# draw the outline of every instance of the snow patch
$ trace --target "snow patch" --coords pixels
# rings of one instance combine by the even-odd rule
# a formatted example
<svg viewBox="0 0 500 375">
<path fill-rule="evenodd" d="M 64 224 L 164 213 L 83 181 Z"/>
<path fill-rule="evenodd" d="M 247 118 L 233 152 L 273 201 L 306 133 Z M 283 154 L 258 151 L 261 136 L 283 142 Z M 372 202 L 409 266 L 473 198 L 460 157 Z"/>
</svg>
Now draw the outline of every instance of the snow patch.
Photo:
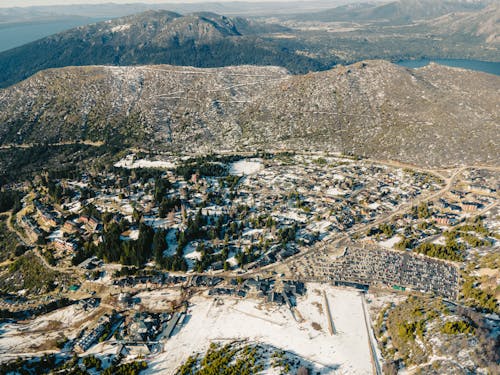
<svg viewBox="0 0 500 375">
<path fill-rule="evenodd" d="M 391 238 L 384 241 L 379 242 L 380 245 L 385 248 L 389 249 L 393 249 L 395 245 L 399 242 L 400 242 L 401 238 L 399 235 L 396 235 L 392 237 Z"/>
<path fill-rule="evenodd" d="M 124 24 L 122 25 L 118 25 L 111 28 L 111 32 L 122 32 L 127 30 L 130 29 L 131 25 L 132 24 Z"/>
<path fill-rule="evenodd" d="M 338 188 L 332 187 L 333 188 L 329 188 L 325 193 L 326 195 L 335 197 L 336 196 L 343 196 L 347 194 L 348 192 L 344 190 Z"/>
<path fill-rule="evenodd" d="M 158 160 L 154 161 L 145 159 L 141 159 L 135 160 L 134 155 L 127 155 L 126 157 L 120 160 L 113 165 L 116 167 L 129 169 L 142 168 L 154 168 L 167 169 L 171 169 L 175 168 L 175 164 L 171 162 Z"/>
<path fill-rule="evenodd" d="M 230 174 L 233 175 L 239 175 L 237 176 L 256 174 L 264 168 L 262 161 L 259 159 L 252 159 L 248 160 L 242 160 L 235 162 L 230 165 Z"/>
</svg>

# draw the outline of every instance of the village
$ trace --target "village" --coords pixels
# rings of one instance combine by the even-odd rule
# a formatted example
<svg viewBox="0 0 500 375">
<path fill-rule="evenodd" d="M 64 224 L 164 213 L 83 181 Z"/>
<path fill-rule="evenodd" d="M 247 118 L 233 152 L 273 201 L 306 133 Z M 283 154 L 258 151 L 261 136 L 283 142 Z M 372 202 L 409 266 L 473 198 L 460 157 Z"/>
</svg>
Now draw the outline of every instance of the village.
<svg viewBox="0 0 500 375">
<path fill-rule="evenodd" d="M 22 214 L 17 214 L 17 221 L 31 242 L 48 248 L 56 264 L 68 265 L 71 260 L 85 257 L 78 254 L 90 244 L 97 245 L 105 240 L 111 222 L 120 226 L 120 242 L 135 241 L 140 237 L 140 224 L 166 232 L 162 256 L 168 257 L 181 252 L 189 271 L 251 269 L 281 261 L 310 247 L 320 241 L 369 224 L 425 193 L 436 191 L 441 187 L 439 179 L 427 173 L 409 173 L 402 170 L 355 162 L 348 159 L 302 158 L 285 155 L 278 158 L 266 159 L 245 159 L 225 165 L 221 162 L 202 161 L 200 165 L 184 163 L 170 170 L 156 170 L 148 176 L 150 169 L 117 168 L 113 171 L 92 176 L 82 175 L 79 180 L 63 179 L 35 185 L 25 197 Z"/>
<path fill-rule="evenodd" d="M 465 260 L 497 251 L 499 242 L 497 215 L 499 172 L 467 168 L 435 172 L 340 155 L 293 154 L 284 152 L 275 154 L 235 155 L 210 155 L 202 158 L 169 156 L 154 161 L 131 153 L 104 170 L 81 173 L 44 173 L 23 186 L 22 205 L 10 221 L 34 262 L 61 275 L 48 289 L 26 289 L 17 294 L 4 290 L 0 306 L 13 320 L 1 327 L 0 350 L 3 363 L 23 357 L 23 353 L 42 351 L 54 353 L 56 363 L 65 363 L 74 354 L 107 367 L 144 359 L 154 368 L 162 368 L 172 345 L 187 346 L 167 361 L 170 374 L 195 350 L 186 341 L 199 318 L 193 314 L 205 314 L 210 324 L 218 327 L 218 314 L 210 321 L 211 311 L 224 311 L 228 320 L 239 314 L 276 327 L 295 325 L 317 340 L 347 340 L 352 347 L 358 345 L 351 334 L 360 328 L 369 361 L 357 364 L 355 358 L 336 357 L 337 364 L 327 362 L 332 353 L 310 354 L 304 347 L 287 349 L 295 353 L 279 366 L 307 366 L 322 375 L 346 368 L 360 374 L 380 366 L 381 356 L 369 327 L 365 296 L 373 287 L 396 293 L 417 292 L 456 302 L 461 292 L 461 275 Z M 342 299 L 360 302 L 355 321 L 347 322 L 349 310 L 337 316 Z M 311 305 L 322 305 L 323 323 L 309 317 Z M 263 341 L 268 345 L 279 347 L 279 330 L 273 333 Z M 247 330 L 228 333 L 235 341 L 247 339 Z M 17 335 L 34 331 L 31 342 L 18 343 Z M 224 342 L 225 338 L 209 331 L 209 341 Z M 16 321 L 30 317 L 36 320 L 26 326 Z M 330 310 L 329 298 L 336 301 Z"/>
</svg>

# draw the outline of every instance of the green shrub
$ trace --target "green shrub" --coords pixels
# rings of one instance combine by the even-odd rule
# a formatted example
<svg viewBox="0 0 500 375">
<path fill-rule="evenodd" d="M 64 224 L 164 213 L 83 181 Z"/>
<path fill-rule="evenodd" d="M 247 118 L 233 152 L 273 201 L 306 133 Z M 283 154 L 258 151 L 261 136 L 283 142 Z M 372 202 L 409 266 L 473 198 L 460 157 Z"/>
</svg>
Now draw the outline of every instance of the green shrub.
<svg viewBox="0 0 500 375">
<path fill-rule="evenodd" d="M 446 322 L 441 329 L 441 332 L 445 334 L 472 334 L 475 332 L 475 328 L 469 322 L 465 321 L 449 321 L 451 322 Z"/>
</svg>

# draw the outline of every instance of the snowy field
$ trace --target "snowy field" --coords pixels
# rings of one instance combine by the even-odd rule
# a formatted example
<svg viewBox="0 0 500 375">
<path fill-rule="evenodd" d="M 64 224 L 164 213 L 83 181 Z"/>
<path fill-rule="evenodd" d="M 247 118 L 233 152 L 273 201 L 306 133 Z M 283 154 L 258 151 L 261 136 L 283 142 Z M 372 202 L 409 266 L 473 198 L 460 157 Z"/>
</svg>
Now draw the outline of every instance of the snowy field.
<svg viewBox="0 0 500 375">
<path fill-rule="evenodd" d="M 401 241 L 401 237 L 398 235 L 394 235 L 394 236 L 384 241 L 379 241 L 378 244 L 383 247 L 387 249 L 393 249 L 396 244 Z"/>
<path fill-rule="evenodd" d="M 361 296 L 357 291 L 342 289 L 320 284 L 307 284 L 308 292 L 306 296 L 299 299 L 297 304 L 298 316 L 303 317 L 301 322 L 296 321 L 286 306 L 264 304 L 262 300 L 224 298 L 223 303 L 218 303 L 216 299 L 202 296 L 194 297 L 183 326 L 177 329 L 165 345 L 164 352 L 152 360 L 146 374 L 174 374 L 176 368 L 192 354 L 206 351 L 211 341 L 240 339 L 244 339 L 269 345 L 295 354 L 308 361 L 314 369 L 322 374 L 372 374 L 367 333 L 363 316 Z M 323 290 L 326 291 L 337 335 L 329 334 Z"/>
<path fill-rule="evenodd" d="M 239 176 L 255 174 L 262 170 L 264 167 L 262 161 L 259 159 L 245 159 L 232 163 L 230 166 L 230 174 Z"/>
<path fill-rule="evenodd" d="M 167 161 L 153 161 L 145 159 L 141 159 L 135 160 L 133 155 L 129 155 L 114 164 L 115 167 L 119 167 L 128 169 L 143 168 L 156 168 L 171 169 L 175 168 L 175 164 L 171 162 Z"/>
<path fill-rule="evenodd" d="M 34 356 L 41 351 L 55 352 L 57 351 L 53 344 L 56 339 L 60 339 L 65 335 L 72 338 L 87 324 L 91 321 L 90 317 L 100 310 L 93 309 L 88 311 L 81 310 L 76 305 L 72 305 L 41 316 L 33 320 L 26 323 L 5 323 L 0 325 L 0 363 L 15 358 L 20 355 L 28 356 L 31 352 Z"/>
</svg>

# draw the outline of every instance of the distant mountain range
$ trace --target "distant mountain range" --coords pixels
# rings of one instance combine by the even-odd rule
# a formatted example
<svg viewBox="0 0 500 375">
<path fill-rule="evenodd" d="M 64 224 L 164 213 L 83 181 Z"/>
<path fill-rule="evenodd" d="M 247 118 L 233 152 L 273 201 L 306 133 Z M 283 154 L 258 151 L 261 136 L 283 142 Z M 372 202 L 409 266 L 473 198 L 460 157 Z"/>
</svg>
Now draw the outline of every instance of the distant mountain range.
<svg viewBox="0 0 500 375">
<path fill-rule="evenodd" d="M 49 68 L 105 64 L 119 66 L 161 64 L 203 67 L 217 67 L 247 64 L 281 66 L 296 74 L 329 69 L 338 63 L 345 64 L 366 59 L 387 59 L 393 61 L 423 57 L 438 58 L 461 58 L 500 61 L 499 17 L 500 6 L 486 1 L 401 0 L 389 3 L 357 4 L 339 7 L 328 11 L 276 18 L 249 19 L 238 17 L 227 17 L 205 11 L 184 15 L 163 10 L 151 11 L 79 27 L 0 53 L 0 87 L 6 87 L 27 78 L 38 71 Z"/>
<path fill-rule="evenodd" d="M 498 164 L 500 138 L 498 96 L 500 77 L 491 75 L 434 65 L 417 70 L 410 70 L 382 61 L 367 61 L 327 71 L 293 76 L 281 68 L 244 66 L 212 69 L 200 69 L 162 65 L 129 67 L 91 66 L 45 70 L 16 85 L 0 91 L 0 144 L 23 143 L 48 143 L 85 140 L 100 141 L 121 147 L 131 146 L 156 150 L 185 151 L 199 151 L 263 149 L 316 150 L 334 151 L 433 166 L 447 166 L 465 163 Z M 218 26 L 205 27 L 204 37 L 210 40 Z M 222 28 L 224 33 L 234 33 L 234 23 Z"/>
<path fill-rule="evenodd" d="M 356 3 L 318 12 L 278 16 L 280 23 L 300 32 L 295 32 L 296 40 L 307 45 L 306 54 L 329 66 L 333 62 L 352 62 L 368 59 L 388 59 L 392 61 L 426 58 L 437 59 L 443 58 L 480 60 L 500 62 L 500 5 L 499 1 L 481 0 L 400 0 L 384 3 Z"/>
<path fill-rule="evenodd" d="M 285 7 L 282 1 L 241 1 L 169 2 L 146 3 L 132 0 L 128 3 L 115 3 L 111 1 L 101 3 L 75 4 L 71 1 L 65 4 L 39 6 L 0 8 L 0 24 L 11 22 L 18 22 L 29 19 L 33 21 L 50 17 L 75 16 L 94 18 L 116 18 L 152 10 L 169 10 L 180 13 L 207 12 L 238 16 L 272 15 L 299 12 L 309 12 L 332 8 L 349 2 L 351 0 L 310 0 L 306 1 L 294 0 L 287 2 Z"/>
<path fill-rule="evenodd" d="M 336 21 L 359 22 L 373 21 L 374 22 L 386 22 L 391 24 L 433 19 L 448 14 L 456 12 L 473 12 L 484 9 L 492 1 L 476 0 L 396 0 L 398 1 L 380 2 L 364 2 L 349 4 L 330 9 L 312 13 L 303 13 L 295 15 L 294 18 L 300 20 L 308 20 L 332 22 Z"/>
</svg>

